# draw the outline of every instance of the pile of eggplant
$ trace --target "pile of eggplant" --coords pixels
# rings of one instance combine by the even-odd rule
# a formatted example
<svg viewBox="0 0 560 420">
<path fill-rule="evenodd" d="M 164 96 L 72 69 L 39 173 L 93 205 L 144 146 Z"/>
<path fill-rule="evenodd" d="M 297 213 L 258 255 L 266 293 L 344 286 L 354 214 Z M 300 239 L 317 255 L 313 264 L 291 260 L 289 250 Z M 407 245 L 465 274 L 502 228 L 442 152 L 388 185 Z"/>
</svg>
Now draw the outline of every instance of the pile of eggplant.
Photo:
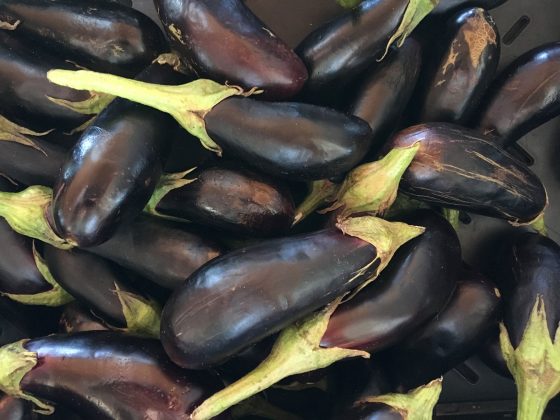
<svg viewBox="0 0 560 420">
<path fill-rule="evenodd" d="M 537 46 L 498 72 L 502 40 L 490 9 L 509 6 L 507 1 L 429 0 L 339 0 L 338 16 L 314 29 L 293 49 L 241 0 L 154 0 L 154 21 L 122 0 L 0 0 L 0 419 L 171 420 L 244 419 L 430 419 L 438 416 L 438 400 L 447 383 L 443 376 L 477 354 L 485 354 L 490 367 L 516 381 L 519 420 L 540 420 L 560 388 L 560 246 L 547 233 L 549 206 L 547 187 L 532 169 L 532 158 L 516 141 L 560 113 L 560 42 Z M 474 266 L 465 259 L 461 241 L 471 220 L 490 217 L 505 228 L 488 266 Z"/>
</svg>

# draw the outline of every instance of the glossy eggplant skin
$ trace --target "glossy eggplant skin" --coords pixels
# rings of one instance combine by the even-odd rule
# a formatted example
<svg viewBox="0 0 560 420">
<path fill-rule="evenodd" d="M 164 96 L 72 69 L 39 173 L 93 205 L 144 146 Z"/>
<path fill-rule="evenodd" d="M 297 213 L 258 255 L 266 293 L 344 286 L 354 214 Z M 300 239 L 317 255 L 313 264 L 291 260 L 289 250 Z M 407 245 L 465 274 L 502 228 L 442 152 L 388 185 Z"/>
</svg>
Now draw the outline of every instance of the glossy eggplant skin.
<svg viewBox="0 0 560 420">
<path fill-rule="evenodd" d="M 214 166 L 189 175 L 197 180 L 192 183 L 171 191 L 160 201 L 156 208 L 159 213 L 185 219 L 232 233 L 260 237 L 272 236 L 287 233 L 293 222 L 295 208 L 291 195 L 288 189 L 258 174 L 244 170 Z"/>
<path fill-rule="evenodd" d="M 380 57 L 385 49 L 390 38 L 399 26 L 406 8 L 409 2 L 405 0 L 365 0 L 354 9 L 318 28 L 305 38 L 295 50 L 303 60 L 309 71 L 309 79 L 306 85 L 305 89 L 309 96 L 335 88 L 339 88 L 346 83 L 352 80 Z"/>
<path fill-rule="evenodd" d="M 75 66 L 67 62 L 64 57 L 57 56 L 44 48 L 22 40 L 13 31 L 1 30 L 0 35 L 0 112 L 3 116 L 28 128 L 39 130 L 46 130 L 54 128 L 74 128 L 85 122 L 88 117 L 52 102 L 46 96 L 75 102 L 82 101 L 91 97 L 88 92 L 75 90 L 50 83 L 45 76 L 50 69 L 60 69 L 77 70 Z"/>
<path fill-rule="evenodd" d="M 38 418 L 37 414 L 33 412 L 32 404 L 28 401 L 7 395 L 0 395 L 0 418 L 3 420 L 34 420 Z"/>
<path fill-rule="evenodd" d="M 390 362 L 388 373 L 397 388 L 404 391 L 415 388 L 441 376 L 454 367 L 465 360 L 482 345 L 496 324 L 501 309 L 499 294 L 495 285 L 476 272 L 466 270 L 458 282 L 455 292 L 446 307 L 427 325 L 394 348 L 387 351 Z"/>
<path fill-rule="evenodd" d="M 498 374 L 508 378 L 512 378 L 511 374 L 508 368 L 507 363 L 502 353 L 499 336 L 499 329 L 497 324 L 487 340 L 483 345 L 478 355 L 483 362 L 495 372 Z"/>
<path fill-rule="evenodd" d="M 167 353 L 177 365 L 194 369 L 202 369 L 225 362 L 229 358 L 262 339 L 279 331 L 302 317 L 327 304 L 356 285 L 374 272 L 379 263 L 375 262 L 356 278 L 356 272 L 374 261 L 377 248 L 357 238 L 345 235 L 337 229 L 328 229 L 314 233 L 267 241 L 229 253 L 209 263 L 192 275 L 184 285 L 175 291 L 164 307 L 162 315 L 161 339 Z"/>
<path fill-rule="evenodd" d="M 480 131 L 495 136 L 495 142 L 503 148 L 513 144 L 527 133 L 556 116 L 560 114 L 560 42 L 543 45 L 526 53 L 513 62 L 499 77 L 492 87 L 485 100 L 485 106 L 479 119 L 478 126 Z"/>
<path fill-rule="evenodd" d="M 87 2 L 68 0 L 51 0 L 47 2 L 32 0 L 3 0 L 0 4 L 0 20 L 12 23 L 21 21 L 14 32 L 19 36 L 26 37 L 36 43 L 42 44 L 45 48 L 61 52 L 62 56 L 92 70 L 112 73 L 128 77 L 134 77 L 155 58 L 167 48 L 163 34 L 152 20 L 137 10 L 117 3 L 104 0 L 91 0 Z"/>
<path fill-rule="evenodd" d="M 535 304 L 538 295 L 542 296 L 546 313 L 548 329 L 553 340 L 560 321 L 560 290 L 558 286 L 560 281 L 560 246 L 552 240 L 535 233 L 525 232 L 509 239 L 497 262 L 496 280 L 504 299 L 504 311 L 503 320 L 514 348 L 518 347 L 527 324 L 531 312 Z"/>
<path fill-rule="evenodd" d="M 96 331 L 64 335 L 54 335 L 29 341 L 23 345 L 28 350 L 37 354 L 38 364 L 22 378 L 21 385 L 23 391 L 38 397 L 68 406 L 85 419 L 100 420 L 116 420 L 154 418 L 168 420 L 188 417 L 195 407 L 221 386 L 210 374 L 203 372 L 189 372 L 179 369 L 172 364 L 157 341 L 129 336 L 122 333 Z"/>
<path fill-rule="evenodd" d="M 341 413 L 337 416 L 333 417 L 333 420 L 407 420 L 397 409 L 382 403 L 368 403 L 364 402 L 362 403 L 356 403 L 355 405 Z"/>
<path fill-rule="evenodd" d="M 89 331 L 110 331 L 109 327 L 105 325 L 102 321 L 93 315 L 90 310 L 75 301 L 66 305 L 59 321 L 59 332 L 68 334 L 73 333 Z"/>
<path fill-rule="evenodd" d="M 141 275 L 147 279 L 165 288 L 173 290 L 179 286 L 196 270 L 210 260 L 219 256 L 223 249 L 210 239 L 206 239 L 186 229 L 184 225 L 141 215 L 131 223 L 121 227 L 111 239 L 100 246 L 89 248 L 88 251 L 110 260 Z"/>
<path fill-rule="evenodd" d="M 358 164 L 369 149 L 372 133 L 367 123 L 359 118 L 348 116 L 331 109 L 303 103 L 281 103 L 263 102 L 248 98 L 229 98 L 215 106 L 205 117 L 206 128 L 211 138 L 223 148 L 225 154 L 239 159 L 269 175 L 293 179 L 298 181 L 331 178 L 345 173 Z"/>
<path fill-rule="evenodd" d="M 461 262 L 461 250 L 458 238 L 454 230 L 446 220 L 432 211 L 418 211 L 407 221 L 415 225 L 426 227 L 424 234 L 412 240 L 399 249 L 387 267 L 374 282 L 349 301 L 342 304 L 333 314 L 321 342 L 322 347 L 340 347 L 375 352 L 388 347 L 408 336 L 420 326 L 434 317 L 445 305 L 451 296 L 455 288 L 456 279 Z"/>
<path fill-rule="evenodd" d="M 120 224 L 129 222 L 141 212 L 148 202 L 160 178 L 165 161 L 170 150 L 172 138 L 169 134 L 177 125 L 170 116 L 151 108 L 122 99 L 116 99 L 103 111 L 84 132 L 63 165 L 53 192 L 53 216 L 55 230 L 61 237 L 72 240 L 81 247 L 97 246 L 111 237 Z M 154 62 L 139 75 L 138 80 L 161 84 L 179 84 L 185 81 L 186 77 L 175 71 L 170 65 Z"/>
<path fill-rule="evenodd" d="M 513 223 L 529 223 L 542 214 L 547 204 L 547 195 L 543 185 L 537 176 L 524 165 L 493 143 L 491 139 L 473 131 L 455 125 L 442 123 L 429 123 L 411 127 L 396 134 L 388 144 L 387 148 L 407 146 L 419 142 L 420 148 L 414 160 L 405 173 L 400 185 L 401 190 L 410 196 L 426 202 L 507 220 Z"/>
<path fill-rule="evenodd" d="M 438 15 L 447 13 L 451 12 L 455 10 L 462 9 L 469 7 L 478 7 L 482 8 L 486 10 L 490 10 L 499 6 L 506 2 L 508 0 L 440 0 L 439 4 L 435 8 L 432 12 L 433 15 Z"/>
<path fill-rule="evenodd" d="M 444 36 L 445 48 L 435 61 L 435 64 L 425 77 L 425 91 L 419 120 L 423 122 L 447 122 L 463 125 L 469 123 L 478 109 L 483 96 L 494 78 L 500 57 L 500 38 L 497 27 L 490 14 L 481 8 L 470 8 L 461 12 L 449 19 Z"/>
<path fill-rule="evenodd" d="M 173 46 L 201 77 L 207 77 L 217 81 L 240 85 L 247 89 L 255 87 L 263 89 L 265 98 L 277 100 L 288 99 L 299 92 L 307 80 L 307 69 L 298 56 L 281 40 L 268 29 L 249 9 L 242 0 L 154 0 L 161 21 Z"/>
<path fill-rule="evenodd" d="M 371 67 L 371 73 L 356 90 L 356 95 L 352 98 L 348 111 L 352 115 L 361 118 L 369 124 L 373 132 L 372 148 L 376 149 L 383 144 L 397 125 L 409 102 L 417 83 L 422 63 L 421 45 L 414 39 L 408 38 L 401 48 L 392 50 L 382 62 Z"/>
</svg>

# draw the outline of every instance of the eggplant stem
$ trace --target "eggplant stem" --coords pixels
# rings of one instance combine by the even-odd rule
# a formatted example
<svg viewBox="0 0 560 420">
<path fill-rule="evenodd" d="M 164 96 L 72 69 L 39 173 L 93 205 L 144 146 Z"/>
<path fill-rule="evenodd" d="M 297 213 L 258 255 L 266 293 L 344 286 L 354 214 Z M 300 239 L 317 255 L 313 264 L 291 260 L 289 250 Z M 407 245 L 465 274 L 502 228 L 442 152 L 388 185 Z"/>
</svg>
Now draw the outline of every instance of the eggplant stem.
<svg viewBox="0 0 560 420">
<path fill-rule="evenodd" d="M 136 294 L 129 292 L 120 290 L 115 282 L 115 292 L 121 304 L 127 327 L 124 331 L 132 333 L 154 338 L 159 338 L 160 333 L 161 309 L 158 304 L 154 301 L 146 299 Z"/>
<path fill-rule="evenodd" d="M 158 211 L 157 207 L 168 193 L 176 189 L 181 188 L 194 182 L 198 179 L 197 178 L 187 179 L 186 176 L 196 170 L 198 168 L 194 167 L 185 171 L 177 173 L 168 173 L 163 175 L 157 185 L 148 203 L 144 209 L 145 212 L 154 216 L 170 220 L 181 222 L 188 222 L 188 220 L 175 217 L 168 216 Z"/>
<path fill-rule="evenodd" d="M 305 219 L 317 209 L 323 205 L 328 203 L 335 199 L 340 186 L 326 179 L 310 182 L 310 191 L 302 203 L 297 208 L 292 226 L 294 226 Z"/>
<path fill-rule="evenodd" d="M 337 2 L 341 7 L 349 9 L 353 8 L 359 5 L 362 1 L 363 0 L 337 0 Z"/>
<path fill-rule="evenodd" d="M 447 208 L 442 208 L 443 217 L 448 221 L 453 228 L 457 231 L 460 225 L 460 210 L 453 209 Z"/>
<path fill-rule="evenodd" d="M 10 141 L 31 147 L 41 152 L 46 156 L 46 152 L 29 137 L 41 137 L 51 133 L 53 129 L 42 132 L 37 132 L 19 125 L 0 115 L 0 141 Z"/>
<path fill-rule="evenodd" d="M 47 97 L 50 101 L 58 105 L 84 115 L 97 115 L 109 105 L 115 98 L 113 95 L 101 94 L 94 92 L 90 92 L 90 97 L 85 100 L 76 102 L 62 99 L 55 98 L 48 96 Z"/>
<path fill-rule="evenodd" d="M 285 378 L 290 376 L 324 368 L 339 360 L 351 357 L 359 357 L 370 358 L 369 353 L 362 351 L 338 348 L 322 348 L 318 346 L 325 332 L 331 316 L 342 300 L 341 296 L 325 308 L 303 320 L 296 323 L 282 331 L 274 345 L 269 356 L 254 370 L 242 378 L 206 400 L 191 414 L 191 420 L 209 420 L 242 401 L 266 389 Z"/>
</svg>

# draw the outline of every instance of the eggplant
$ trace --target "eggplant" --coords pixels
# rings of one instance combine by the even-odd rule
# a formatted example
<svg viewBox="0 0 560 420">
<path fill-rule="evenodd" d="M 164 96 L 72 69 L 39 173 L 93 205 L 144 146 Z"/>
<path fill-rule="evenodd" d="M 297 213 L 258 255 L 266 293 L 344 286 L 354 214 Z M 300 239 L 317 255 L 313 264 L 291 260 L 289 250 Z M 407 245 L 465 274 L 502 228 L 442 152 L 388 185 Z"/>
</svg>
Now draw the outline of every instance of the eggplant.
<svg viewBox="0 0 560 420">
<path fill-rule="evenodd" d="M 410 100 L 419 77 L 422 62 L 421 45 L 415 40 L 409 37 L 400 49 L 391 51 L 383 62 L 372 66 L 368 76 L 355 91 L 354 97 L 350 100 L 349 113 L 368 122 L 373 132 L 372 146 L 375 151 L 381 146 L 396 127 Z"/>
<path fill-rule="evenodd" d="M 171 117 L 156 110 L 118 98 L 101 112 L 83 133 L 60 170 L 60 175 L 54 188 L 53 209 L 54 230 L 63 238 L 71 241 L 81 247 L 89 247 L 101 244 L 110 238 L 120 224 L 129 222 L 141 212 L 148 202 L 161 176 L 163 166 L 170 150 L 172 137 L 168 134 L 177 126 Z M 173 85 L 185 81 L 186 77 L 174 70 L 172 62 L 162 62 L 158 60 L 149 66 L 137 77 L 141 80 Z"/>
<path fill-rule="evenodd" d="M 365 0 L 354 9 L 320 27 L 307 36 L 295 50 L 303 60 L 309 71 L 309 78 L 305 90 L 310 98 L 318 95 L 325 96 L 326 92 L 339 90 L 382 56 L 384 51 L 397 39 L 401 43 L 421 20 L 433 9 L 435 1 L 427 0 L 412 3 L 407 0 Z"/>
<path fill-rule="evenodd" d="M 496 25 L 491 15 L 482 8 L 469 8 L 450 18 L 446 26 L 444 37 L 445 47 L 441 53 L 437 55 L 432 68 L 426 72 L 424 79 L 425 86 L 419 120 L 423 122 L 447 122 L 463 125 L 468 124 L 479 109 L 482 98 L 494 78 L 500 58 L 500 36 Z"/>
<path fill-rule="evenodd" d="M 416 211 L 406 222 L 426 228 L 424 234 L 402 246 L 397 252 L 387 267 L 375 282 L 336 309 L 331 318 L 321 341 L 322 347 L 338 347 L 376 352 L 395 344 L 415 331 L 422 325 L 436 316 L 449 300 L 455 288 L 456 279 L 461 262 L 461 249 L 458 237 L 451 225 L 442 217 L 431 211 Z"/>
<path fill-rule="evenodd" d="M 117 3 L 104 0 L 91 0 L 86 2 L 69 0 L 49 0 L 48 2 L 32 0 L 3 0 L 0 6 L 0 21 L 16 25 L 15 32 L 18 36 L 25 37 L 44 48 L 58 51 L 66 59 L 74 61 L 81 66 L 94 70 L 108 72 L 125 76 L 135 76 L 161 53 L 167 50 L 164 37 L 157 25 L 148 17 L 137 10 Z"/>
<path fill-rule="evenodd" d="M 156 191 L 155 197 L 158 202 L 151 205 L 155 214 L 190 220 L 197 223 L 210 226 L 228 232 L 257 237 L 278 235 L 287 232 L 292 224 L 294 216 L 294 203 L 287 188 L 265 177 L 252 172 L 231 167 L 212 166 L 192 174 L 192 182 L 181 180 L 169 180 L 173 183 L 178 182 L 180 187 L 169 186 L 170 190 L 160 199 Z M 185 181 L 189 184 L 182 185 Z"/>
<path fill-rule="evenodd" d="M 220 364 L 246 348 L 318 309 L 356 287 L 379 271 L 400 245 L 420 233 L 420 229 L 401 224 L 392 224 L 370 216 L 341 222 L 338 227 L 308 234 L 272 240 L 231 252 L 209 263 L 188 278 L 184 285 L 176 290 L 166 304 L 162 316 L 161 339 L 167 353 L 177 365 L 194 369 L 200 369 Z M 361 226 L 362 238 L 356 237 L 356 226 Z M 382 237 L 386 242 L 380 245 Z"/>
<path fill-rule="evenodd" d="M 478 355 L 485 364 L 496 373 L 507 378 L 512 378 L 508 368 L 507 363 L 502 353 L 499 336 L 500 332 L 497 324 L 490 335 L 490 336 L 483 345 Z"/>
<path fill-rule="evenodd" d="M 107 331 L 112 330 L 98 318 L 87 308 L 74 301 L 65 306 L 59 322 L 59 333 L 73 333 L 89 331 Z"/>
<path fill-rule="evenodd" d="M 455 10 L 461 9 L 469 7 L 478 7 L 482 8 L 486 10 L 490 10 L 499 6 L 507 2 L 509 0 L 440 0 L 438 4 L 433 11 L 432 14 L 437 15 L 445 14 L 451 12 Z"/>
<path fill-rule="evenodd" d="M 159 336 L 159 327 L 160 309 L 155 301 L 144 295 L 132 285 L 127 283 L 123 273 L 119 268 L 99 257 L 76 249 L 67 251 L 45 245 L 45 259 L 54 278 L 66 291 L 87 307 L 91 309 L 93 313 L 113 327 L 124 329 L 133 333 L 157 337 Z"/>
<path fill-rule="evenodd" d="M 413 161 L 405 173 L 400 185 L 402 191 L 408 195 L 421 201 L 507 220 L 513 224 L 529 224 L 542 217 L 548 201 L 545 189 L 538 177 L 524 165 L 493 143 L 491 139 L 471 130 L 450 124 L 440 123 L 430 123 L 411 127 L 398 133 L 387 143 L 387 148 L 407 146 L 419 142 L 420 148 Z"/>
<path fill-rule="evenodd" d="M 89 252 L 99 255 L 135 272 L 163 287 L 169 289 L 174 289 L 179 286 L 196 270 L 207 262 L 219 256 L 222 252 L 222 248 L 213 241 L 191 232 L 179 224 L 146 216 L 139 216 L 130 224 L 121 227 L 110 240 L 99 246 L 88 248 Z"/>
<path fill-rule="evenodd" d="M 483 344 L 496 324 L 500 310 L 500 295 L 495 285 L 480 274 L 466 269 L 461 275 L 454 294 L 448 303 L 433 320 L 392 349 L 387 350 L 388 368 L 388 374 L 392 379 L 394 386 L 400 390 L 408 390 L 419 386 L 443 375 L 453 368 L 467 359 Z"/>
<path fill-rule="evenodd" d="M 95 331 L 65 335 L 52 335 L 47 337 L 17 342 L 0 348 L 0 353 L 3 369 L 1 388 L 6 392 L 32 401 L 45 412 L 52 412 L 54 408 L 43 402 L 43 399 L 67 406 L 85 419 L 110 420 L 156 418 L 161 419 L 187 418 L 202 399 L 221 387 L 215 377 L 205 372 L 190 372 L 179 369 L 170 362 L 159 343 L 155 340 L 134 337 L 112 332 Z"/>
<path fill-rule="evenodd" d="M 504 306 L 503 322 L 500 326 L 500 342 L 502 351 L 508 367 L 517 384 L 518 396 L 517 418 L 521 420 L 540 419 L 549 401 L 560 392 L 560 344 L 558 330 L 560 319 L 559 290 L 560 274 L 560 246 L 552 240 L 536 233 L 524 232 L 505 240 L 504 250 L 498 254 L 496 262 L 496 280 L 503 296 Z"/>
<path fill-rule="evenodd" d="M 33 420 L 37 419 L 37 415 L 33 412 L 32 408 L 32 404 L 28 401 L 21 399 L 8 395 L 2 395 L 0 398 L 0 417 L 4 420 Z"/>
<path fill-rule="evenodd" d="M 290 98 L 299 92 L 307 80 L 307 70 L 301 59 L 257 17 L 252 13 L 242 0 L 153 0 L 164 28 L 175 50 L 179 52 L 184 60 L 201 76 L 224 83 L 238 84 L 247 89 L 255 87 L 263 89 L 266 98 L 278 100 Z"/>
<path fill-rule="evenodd" d="M 560 114 L 560 41 L 540 46 L 522 55 L 506 68 L 493 85 L 485 100 L 485 104 L 479 117 L 477 125 L 478 129 L 486 134 L 490 134 L 495 137 L 494 142 L 501 147 L 511 146 L 527 133 Z"/>
</svg>

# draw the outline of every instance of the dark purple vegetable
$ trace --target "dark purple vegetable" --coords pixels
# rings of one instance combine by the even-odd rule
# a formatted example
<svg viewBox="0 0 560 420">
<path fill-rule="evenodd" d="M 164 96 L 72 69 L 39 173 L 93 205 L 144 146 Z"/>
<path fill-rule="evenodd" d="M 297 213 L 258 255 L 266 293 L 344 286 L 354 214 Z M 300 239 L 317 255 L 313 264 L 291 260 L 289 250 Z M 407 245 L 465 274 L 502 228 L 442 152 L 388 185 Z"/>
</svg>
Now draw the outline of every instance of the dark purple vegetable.
<svg viewBox="0 0 560 420">
<path fill-rule="evenodd" d="M 199 369 L 222 363 L 245 348 L 278 331 L 327 304 L 339 296 L 355 288 L 378 272 L 401 244 L 418 235 L 421 230 L 402 224 L 393 224 L 369 216 L 342 221 L 338 229 L 329 229 L 309 234 L 268 241 L 232 252 L 206 265 L 191 276 L 183 286 L 176 290 L 165 306 L 162 316 L 161 339 L 167 352 L 175 363 L 185 367 Z M 361 225 L 360 230 L 356 238 L 356 227 Z"/>
<path fill-rule="evenodd" d="M 396 134 L 386 148 L 401 147 L 419 142 L 420 148 L 411 164 L 405 173 L 400 186 L 402 191 L 412 197 L 426 202 L 504 219 L 514 224 L 527 224 L 541 218 L 548 203 L 546 191 L 538 177 L 524 165 L 493 143 L 491 139 L 475 132 L 452 124 L 436 123 L 413 126 Z"/>
<path fill-rule="evenodd" d="M 212 240 L 190 232 L 183 225 L 146 216 L 139 216 L 130 224 L 121 227 L 110 240 L 99 246 L 87 249 L 88 251 L 108 259 L 141 275 L 157 284 L 169 289 L 174 289 L 179 286 L 196 270 L 204 264 L 222 253 L 222 249 Z"/>
<path fill-rule="evenodd" d="M 28 337 L 35 332 L 36 328 L 31 328 L 36 325 L 30 325 L 29 319 L 24 311 L 22 311 L 22 305 L 18 304 L 6 297 L 0 296 L 0 345 L 8 344 L 14 341 Z M 35 317 L 37 314 L 33 314 Z"/>
<path fill-rule="evenodd" d="M 298 93 L 307 79 L 307 70 L 297 55 L 255 16 L 241 0 L 154 0 L 160 18 L 172 44 L 186 62 L 194 68 L 201 77 L 206 77 L 224 83 L 238 84 L 247 89 L 255 87 L 261 88 L 268 99 L 287 99 Z"/>
<path fill-rule="evenodd" d="M 12 396 L 6 395 L 0 395 L 0 418 L 3 420 L 35 420 L 38 416 L 34 413 L 32 409 L 33 407 L 31 403 L 22 399 L 16 398 Z"/>
<path fill-rule="evenodd" d="M 502 353 L 499 336 L 500 334 L 498 326 L 496 325 L 490 336 L 483 345 L 479 351 L 478 355 L 483 362 L 495 372 L 505 377 L 511 378 L 511 373 L 510 373 L 506 362 Z"/>
<path fill-rule="evenodd" d="M 109 72 L 125 76 L 135 76 L 155 58 L 167 49 L 163 35 L 155 22 L 137 10 L 117 3 L 104 0 L 75 1 L 71 0 L 51 0 L 47 1 L 25 0 L 3 0 L 0 4 L 0 20 L 17 26 L 14 30 L 18 36 L 30 38 L 39 48 L 57 51 L 66 59 L 74 61 L 80 65 L 89 69 Z"/>
<path fill-rule="evenodd" d="M 499 77 L 485 100 L 485 106 L 479 118 L 478 129 L 495 137 L 494 142 L 502 147 L 508 147 L 532 130 L 556 116 L 560 114 L 560 42 L 543 45 L 526 53 L 513 62 Z"/>
<path fill-rule="evenodd" d="M 469 7 L 480 7 L 486 10 L 489 10 L 499 6 L 508 0 L 440 0 L 438 5 L 435 8 L 432 13 L 436 15 L 447 13 L 451 12 L 451 11 Z"/>
<path fill-rule="evenodd" d="M 446 304 L 453 292 L 461 260 L 461 249 L 457 235 L 452 227 L 445 219 L 433 212 L 425 210 L 417 212 L 405 221 L 426 228 L 424 234 L 412 240 L 399 249 L 387 267 L 375 282 L 363 290 L 353 298 L 336 309 L 330 320 L 326 331 L 321 341 L 322 347 L 340 347 L 375 352 L 392 345 L 405 338 L 437 314 Z"/>
<path fill-rule="evenodd" d="M 132 337 L 120 333 L 96 331 L 66 335 L 54 335 L 43 338 L 17 342 L 0 349 L 0 359 L 2 363 L 3 381 L 1 385 L 8 393 L 18 395 L 31 400 L 47 413 L 53 408 L 41 401 L 43 399 L 62 404 L 74 410 L 85 419 L 103 420 L 156 418 L 160 420 L 186 418 L 202 400 L 220 387 L 219 382 L 209 373 L 184 371 L 173 365 L 165 355 L 159 343 L 154 340 Z"/>
<path fill-rule="evenodd" d="M 129 222 L 141 212 L 148 202 L 162 174 L 162 168 L 169 152 L 175 123 L 171 117 L 154 109 L 118 98 L 98 115 L 91 125 L 84 132 L 61 169 L 59 178 L 54 188 L 53 215 L 55 230 L 61 237 L 72 241 L 82 248 L 98 245 L 110 238 L 120 224 Z M 155 83 L 170 84 L 182 83 L 187 78 L 173 69 L 173 63 L 157 61 L 139 75 L 138 79 Z"/>
<path fill-rule="evenodd" d="M 471 121 L 474 113 L 478 111 L 482 98 L 495 75 L 500 57 L 500 38 L 497 27 L 489 13 L 480 8 L 470 8 L 461 12 L 449 19 L 443 36 L 444 47 L 435 59 L 430 70 L 426 74 L 423 81 L 425 85 L 419 120 L 423 122 L 449 122 L 464 125 Z"/>
<path fill-rule="evenodd" d="M 481 275 L 466 269 L 461 275 L 454 294 L 449 302 L 432 321 L 392 349 L 387 350 L 388 366 L 388 373 L 396 387 L 402 391 L 412 389 L 439 377 L 465 360 L 482 345 L 496 324 L 500 308 L 499 294 L 495 286 Z"/>
<path fill-rule="evenodd" d="M 65 306 L 65 307 L 59 322 L 59 331 L 62 333 L 73 333 L 89 331 L 107 331 L 111 329 L 107 326 L 88 309 L 76 302 L 72 302 Z"/>
</svg>

